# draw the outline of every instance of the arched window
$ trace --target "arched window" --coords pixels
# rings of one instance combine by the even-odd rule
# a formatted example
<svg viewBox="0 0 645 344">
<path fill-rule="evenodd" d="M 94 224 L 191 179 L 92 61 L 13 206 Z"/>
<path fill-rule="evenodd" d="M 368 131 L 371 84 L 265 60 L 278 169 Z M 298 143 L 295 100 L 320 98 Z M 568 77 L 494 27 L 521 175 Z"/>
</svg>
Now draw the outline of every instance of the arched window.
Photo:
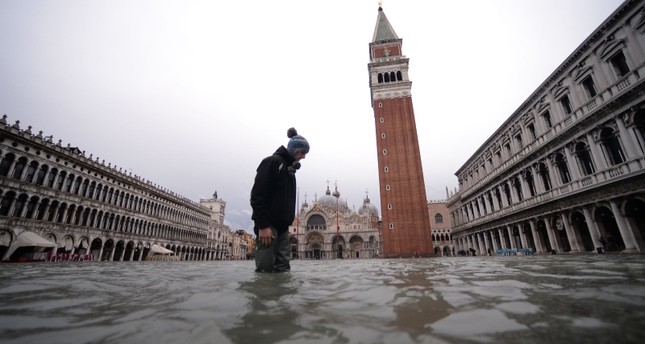
<svg viewBox="0 0 645 344">
<path fill-rule="evenodd" d="M 561 153 L 558 153 L 555 157 L 555 162 L 556 168 L 557 168 L 560 175 L 561 180 L 563 184 L 567 184 L 567 183 L 571 182 L 571 179 L 566 159 Z"/>
<path fill-rule="evenodd" d="M 610 128 L 603 128 L 600 135 L 602 144 L 605 149 L 607 155 L 608 161 L 611 165 L 616 165 L 624 162 L 625 160 L 624 154 L 618 137 L 614 131 Z"/>
<path fill-rule="evenodd" d="M 514 176 L 511 180 L 514 187 L 515 187 L 516 193 L 518 197 L 518 200 L 521 201 L 523 200 L 524 196 L 523 196 L 521 184 L 519 178 L 515 177 Z"/>
<path fill-rule="evenodd" d="M 27 163 L 27 159 L 24 157 L 20 157 L 22 158 L 19 158 L 14 168 L 14 169 L 12 177 L 15 179 L 20 179 Z"/>
<path fill-rule="evenodd" d="M 546 191 L 549 191 L 551 188 L 551 184 L 549 172 L 547 167 L 545 163 L 541 162 L 538 166 L 538 173 L 541 179 L 543 184 Z"/>
<path fill-rule="evenodd" d="M 36 178 L 36 185 L 44 185 L 45 176 L 47 175 L 48 167 L 47 165 L 42 165 L 38 171 Z"/>
<path fill-rule="evenodd" d="M 580 168 L 584 175 L 589 175 L 595 173 L 594 168 L 592 160 L 590 153 L 589 148 L 584 142 L 578 142 L 575 147 L 575 152 Z"/>
<path fill-rule="evenodd" d="M 39 165 L 37 161 L 32 161 L 27 167 L 27 171 L 25 177 L 25 181 L 30 183 L 33 181 L 35 174 L 36 171 Z"/>
<path fill-rule="evenodd" d="M 6 154 L 0 163 L 0 176 L 8 176 L 9 170 L 9 169 L 15 158 L 14 154 L 8 153 L 10 154 Z"/>
<path fill-rule="evenodd" d="M 437 213 L 435 216 L 435 223 L 443 223 L 443 216 L 441 214 Z"/>
<path fill-rule="evenodd" d="M 635 128 L 634 130 L 640 145 L 641 151 L 645 153 L 645 109 L 640 109 L 642 110 L 638 110 L 634 116 L 634 122 Z"/>
<path fill-rule="evenodd" d="M 326 222 L 324 218 L 320 215 L 316 214 L 313 214 L 307 221 L 307 225 L 306 229 L 309 230 L 326 230 Z"/>
<path fill-rule="evenodd" d="M 402 80 L 402 75 L 401 71 L 397 71 L 397 79 L 398 81 L 402 81 L 403 79 Z"/>
<path fill-rule="evenodd" d="M 532 173 L 530 169 L 527 169 L 525 172 L 525 176 L 524 176 L 528 185 L 529 190 L 530 194 L 532 197 L 536 195 L 536 192 L 534 179 Z"/>
</svg>

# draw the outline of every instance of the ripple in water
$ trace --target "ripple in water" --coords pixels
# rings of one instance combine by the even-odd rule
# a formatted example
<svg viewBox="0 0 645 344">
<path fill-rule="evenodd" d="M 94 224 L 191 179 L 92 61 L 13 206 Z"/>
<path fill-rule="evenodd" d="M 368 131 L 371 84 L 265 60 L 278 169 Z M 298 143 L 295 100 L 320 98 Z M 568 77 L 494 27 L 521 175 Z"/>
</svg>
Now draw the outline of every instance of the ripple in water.
<svg viewBox="0 0 645 344">
<path fill-rule="evenodd" d="M 281 274 L 256 274 L 252 261 L 210 262 L 133 262 L 117 263 L 95 262 L 16 264 L 0 264 L 0 342 L 5 343 L 380 343 L 457 343 L 640 342 L 645 335 L 645 262 L 640 255 L 559 255 L 555 256 L 461 257 L 398 260 L 292 261 L 292 272 Z"/>
</svg>

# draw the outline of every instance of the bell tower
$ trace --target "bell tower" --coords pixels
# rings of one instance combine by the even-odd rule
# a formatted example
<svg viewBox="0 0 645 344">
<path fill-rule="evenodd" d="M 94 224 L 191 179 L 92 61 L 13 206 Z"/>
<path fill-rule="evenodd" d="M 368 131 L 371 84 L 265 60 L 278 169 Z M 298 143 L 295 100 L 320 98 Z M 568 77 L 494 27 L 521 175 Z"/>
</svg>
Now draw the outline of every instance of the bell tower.
<svg viewBox="0 0 645 344">
<path fill-rule="evenodd" d="M 411 82 L 408 75 L 409 61 L 402 53 L 402 39 L 399 39 L 380 5 L 372 42 L 369 44 L 370 60 L 368 67 L 372 105 L 374 113 L 378 161 L 382 224 L 383 253 L 385 257 L 399 257 L 430 256 L 434 255 L 427 200 L 411 93 Z"/>
</svg>

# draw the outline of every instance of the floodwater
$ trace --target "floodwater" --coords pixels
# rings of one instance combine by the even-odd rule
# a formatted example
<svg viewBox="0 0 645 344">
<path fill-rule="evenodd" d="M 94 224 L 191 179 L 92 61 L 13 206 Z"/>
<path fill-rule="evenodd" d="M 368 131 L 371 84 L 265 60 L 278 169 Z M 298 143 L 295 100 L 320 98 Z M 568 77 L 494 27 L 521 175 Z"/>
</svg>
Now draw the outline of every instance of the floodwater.
<svg viewBox="0 0 645 344">
<path fill-rule="evenodd" d="M 477 257 L 447 257 L 426 259 L 326 261 L 293 260 L 290 274 L 255 274 L 253 261 L 167 262 L 74 262 L 0 264 L 0 343 L 381 343 L 641 343 L 645 337 L 645 255 L 580 255 Z"/>
</svg>

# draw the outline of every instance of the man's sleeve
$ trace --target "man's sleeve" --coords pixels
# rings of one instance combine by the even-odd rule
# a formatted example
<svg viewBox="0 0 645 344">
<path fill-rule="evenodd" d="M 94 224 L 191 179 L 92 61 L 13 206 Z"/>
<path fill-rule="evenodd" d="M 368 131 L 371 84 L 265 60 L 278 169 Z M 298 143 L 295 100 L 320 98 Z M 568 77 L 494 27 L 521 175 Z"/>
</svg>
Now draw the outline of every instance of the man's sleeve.
<svg viewBox="0 0 645 344">
<path fill-rule="evenodd" d="M 252 220 L 255 222 L 255 228 L 258 229 L 265 228 L 270 226 L 269 215 L 270 217 L 270 204 L 269 204 L 271 188 L 274 182 L 278 172 L 274 160 L 270 157 L 263 160 L 258 167 L 253 187 L 251 191 Z"/>
</svg>

